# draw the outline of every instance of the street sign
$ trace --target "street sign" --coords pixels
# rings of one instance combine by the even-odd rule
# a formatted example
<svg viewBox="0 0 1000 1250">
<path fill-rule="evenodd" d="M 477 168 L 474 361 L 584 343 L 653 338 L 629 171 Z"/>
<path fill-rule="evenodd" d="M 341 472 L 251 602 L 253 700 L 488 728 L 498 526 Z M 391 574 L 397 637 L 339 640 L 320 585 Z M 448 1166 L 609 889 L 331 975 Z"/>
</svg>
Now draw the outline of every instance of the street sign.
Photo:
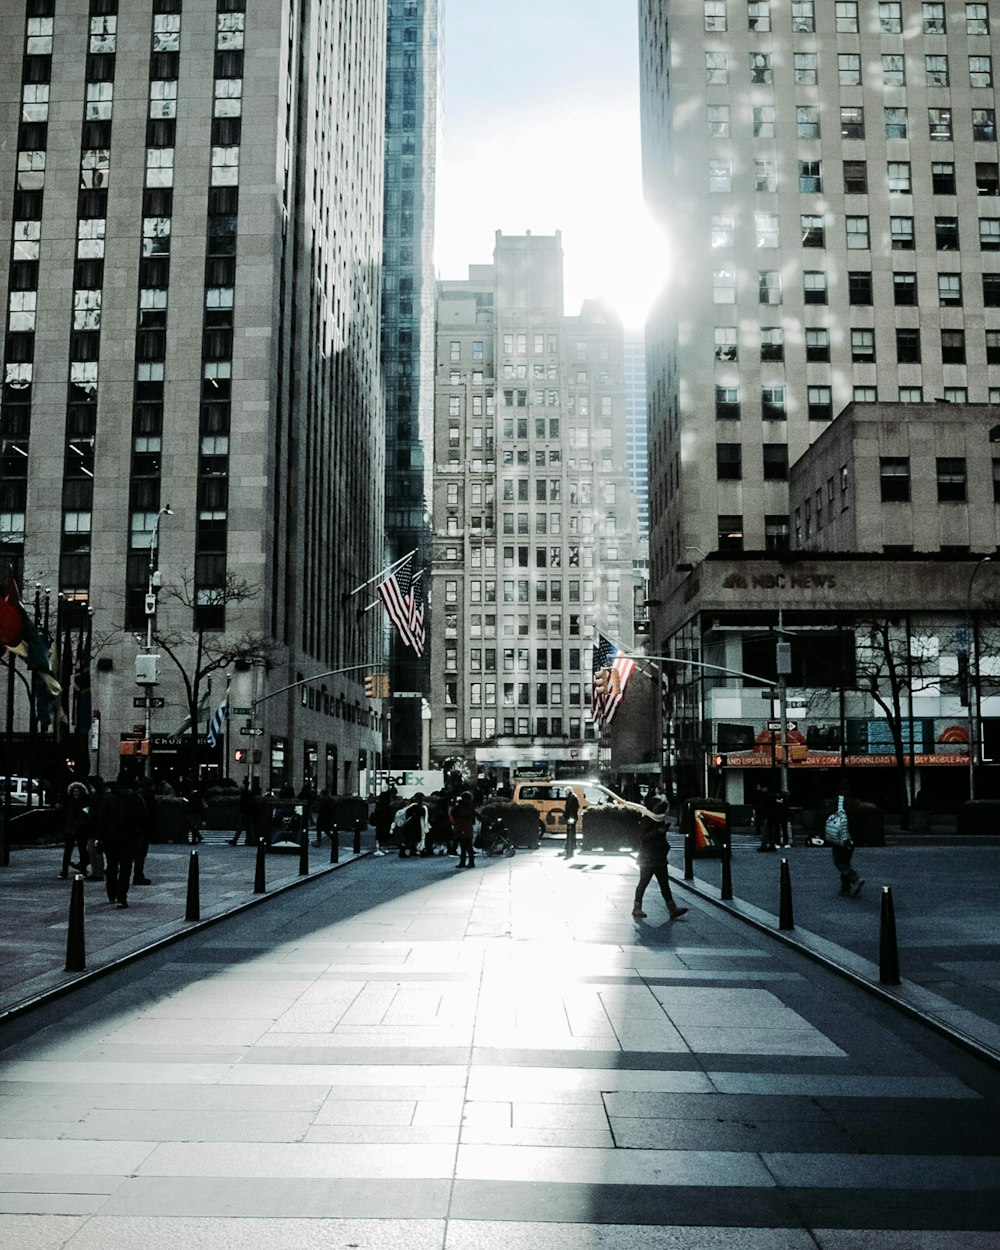
<svg viewBox="0 0 1000 1250">
<path fill-rule="evenodd" d="M 246 726 L 242 726 L 239 732 L 243 736 L 261 736 L 264 732 L 263 728 Z"/>
<path fill-rule="evenodd" d="M 777 732 L 781 730 L 781 724 L 780 720 L 774 720 L 767 723 L 767 729 L 773 732 Z M 789 719 L 786 723 L 786 730 L 791 731 L 797 729 L 797 722 Z"/>
<path fill-rule="evenodd" d="M 230 708 L 230 715 L 237 716 L 244 715 L 242 716 L 250 715 L 252 710 L 250 707 L 234 706 Z"/>
<path fill-rule="evenodd" d="M 163 708 L 165 705 L 165 697 L 133 697 L 133 708 Z"/>
</svg>

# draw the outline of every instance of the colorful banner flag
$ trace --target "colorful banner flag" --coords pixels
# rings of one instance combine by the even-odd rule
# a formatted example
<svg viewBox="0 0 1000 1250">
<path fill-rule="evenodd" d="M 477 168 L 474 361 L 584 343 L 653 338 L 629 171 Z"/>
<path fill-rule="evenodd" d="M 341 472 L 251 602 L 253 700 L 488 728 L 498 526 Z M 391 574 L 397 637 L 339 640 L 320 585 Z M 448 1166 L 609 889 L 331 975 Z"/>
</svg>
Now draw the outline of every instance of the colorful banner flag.
<svg viewBox="0 0 1000 1250">
<path fill-rule="evenodd" d="M 208 746 L 214 748 L 222 735 L 228 715 L 228 689 L 226 696 L 213 715 L 208 728 L 207 739 Z"/>
<path fill-rule="evenodd" d="M 636 666 L 633 659 L 622 652 L 608 639 L 598 633 L 598 641 L 593 648 L 592 679 L 592 715 L 595 723 L 606 726 L 610 724 L 623 698 L 626 686 Z"/>
</svg>

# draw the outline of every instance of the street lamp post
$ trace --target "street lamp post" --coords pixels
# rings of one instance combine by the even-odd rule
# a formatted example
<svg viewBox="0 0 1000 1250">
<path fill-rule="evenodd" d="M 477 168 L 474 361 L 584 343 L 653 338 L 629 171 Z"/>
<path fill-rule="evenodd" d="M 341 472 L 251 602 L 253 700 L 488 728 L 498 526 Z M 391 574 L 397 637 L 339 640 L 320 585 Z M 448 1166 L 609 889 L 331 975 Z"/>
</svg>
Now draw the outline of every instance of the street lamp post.
<svg viewBox="0 0 1000 1250">
<path fill-rule="evenodd" d="M 972 613 L 972 594 L 975 577 L 982 565 L 991 561 L 991 555 L 985 555 L 978 560 L 970 575 L 967 592 L 966 619 L 967 634 L 966 647 L 968 659 L 968 721 L 969 799 L 975 799 L 975 766 L 977 761 L 978 747 L 976 729 L 980 687 L 979 680 L 979 657 L 976 633 Z"/>
<path fill-rule="evenodd" d="M 157 593 L 161 581 L 158 566 L 159 529 L 162 517 L 174 515 L 170 505 L 166 505 L 157 512 L 152 531 L 149 552 L 147 593 L 145 598 L 146 630 L 145 652 L 147 656 L 152 655 L 153 635 L 157 604 Z M 144 726 L 146 743 L 150 743 L 152 700 L 151 688 L 156 684 L 155 665 L 150 661 L 150 667 L 146 672 L 147 679 L 151 676 L 153 680 L 143 683 L 146 689 Z"/>
</svg>

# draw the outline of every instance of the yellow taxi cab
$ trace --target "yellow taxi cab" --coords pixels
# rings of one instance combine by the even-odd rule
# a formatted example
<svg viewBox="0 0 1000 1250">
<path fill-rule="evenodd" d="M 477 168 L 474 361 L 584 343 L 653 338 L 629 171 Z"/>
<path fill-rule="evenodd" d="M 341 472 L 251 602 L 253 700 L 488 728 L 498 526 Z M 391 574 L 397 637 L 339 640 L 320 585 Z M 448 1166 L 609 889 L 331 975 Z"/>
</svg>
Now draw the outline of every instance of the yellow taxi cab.
<svg viewBox="0 0 1000 1250">
<path fill-rule="evenodd" d="M 580 780 L 523 779 L 514 782 L 513 801 L 533 807 L 538 811 L 542 835 L 565 836 L 566 826 L 564 811 L 566 800 L 572 789 L 579 801 L 578 833 L 583 831 L 586 809 L 596 807 L 608 807 L 633 811 L 640 815 L 646 814 L 646 809 L 641 805 L 625 800 L 600 783 Z"/>
</svg>

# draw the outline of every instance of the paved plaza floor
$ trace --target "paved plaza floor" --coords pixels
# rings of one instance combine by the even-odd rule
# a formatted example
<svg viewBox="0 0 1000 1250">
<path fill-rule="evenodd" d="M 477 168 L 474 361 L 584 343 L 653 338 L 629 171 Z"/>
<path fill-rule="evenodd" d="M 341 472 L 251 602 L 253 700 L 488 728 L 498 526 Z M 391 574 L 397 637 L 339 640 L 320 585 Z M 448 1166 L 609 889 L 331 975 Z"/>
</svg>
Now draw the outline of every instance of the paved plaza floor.
<svg viewBox="0 0 1000 1250">
<path fill-rule="evenodd" d="M 1000 1245 L 1000 1073 L 695 892 L 676 889 L 690 913 L 670 924 L 659 899 L 648 893 L 645 922 L 630 916 L 636 867 L 626 856 L 567 861 L 545 849 L 456 872 L 453 859 L 366 858 L 327 872 L 6 1023 L 0 1035 L 0 1244 L 33 1250 L 168 1250 L 356 1248 L 360 1250 L 681 1250 L 733 1247 L 755 1250 L 986 1250 Z"/>
</svg>

